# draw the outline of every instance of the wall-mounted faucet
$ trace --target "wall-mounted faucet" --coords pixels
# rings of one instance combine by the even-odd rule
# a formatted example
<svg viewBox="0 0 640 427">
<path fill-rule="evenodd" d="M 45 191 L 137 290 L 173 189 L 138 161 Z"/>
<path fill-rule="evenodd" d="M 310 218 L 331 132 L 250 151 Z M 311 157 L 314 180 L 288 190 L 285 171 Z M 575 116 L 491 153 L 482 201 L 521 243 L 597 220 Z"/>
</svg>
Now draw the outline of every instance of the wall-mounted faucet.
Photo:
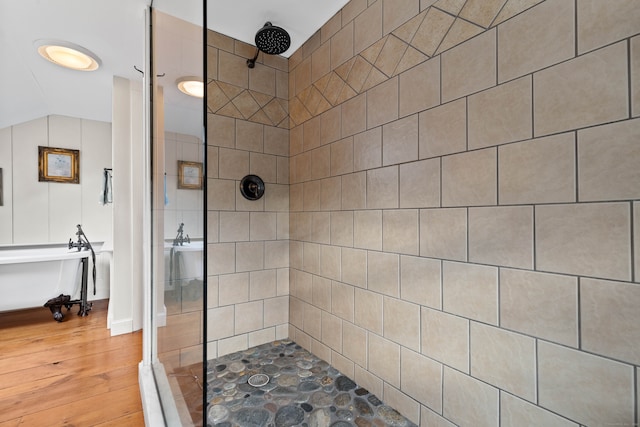
<svg viewBox="0 0 640 427">
<path fill-rule="evenodd" d="M 183 231 L 184 223 L 180 223 L 179 227 L 177 231 L 177 235 L 173 242 L 173 246 L 179 246 L 177 245 L 183 246 L 184 243 L 190 243 L 190 238 L 188 234 L 184 238 Z"/>
</svg>

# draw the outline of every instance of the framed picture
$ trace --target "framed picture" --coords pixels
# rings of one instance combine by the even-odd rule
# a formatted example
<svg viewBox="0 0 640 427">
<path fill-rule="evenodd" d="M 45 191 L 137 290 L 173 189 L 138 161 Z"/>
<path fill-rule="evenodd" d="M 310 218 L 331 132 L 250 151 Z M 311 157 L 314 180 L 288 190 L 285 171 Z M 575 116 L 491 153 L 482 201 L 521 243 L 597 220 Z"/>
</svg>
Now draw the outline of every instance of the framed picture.
<svg viewBox="0 0 640 427">
<path fill-rule="evenodd" d="M 198 162 L 178 161 L 178 189 L 193 189 L 200 190 L 203 186 L 203 164 Z"/>
<path fill-rule="evenodd" d="M 39 181 L 43 181 L 79 184 L 79 150 L 58 148 L 39 146 Z"/>
</svg>

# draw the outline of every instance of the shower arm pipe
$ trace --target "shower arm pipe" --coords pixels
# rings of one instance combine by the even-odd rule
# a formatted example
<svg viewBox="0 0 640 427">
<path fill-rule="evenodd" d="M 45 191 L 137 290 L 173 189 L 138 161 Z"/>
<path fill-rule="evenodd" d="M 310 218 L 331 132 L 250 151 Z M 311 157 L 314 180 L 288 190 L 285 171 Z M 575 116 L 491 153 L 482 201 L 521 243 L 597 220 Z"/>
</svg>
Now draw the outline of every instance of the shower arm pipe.
<svg viewBox="0 0 640 427">
<path fill-rule="evenodd" d="M 255 63 L 259 55 L 260 51 L 260 49 L 258 48 L 256 48 L 256 52 L 253 58 L 249 59 L 246 60 L 247 66 L 252 69 L 255 67 Z"/>
</svg>

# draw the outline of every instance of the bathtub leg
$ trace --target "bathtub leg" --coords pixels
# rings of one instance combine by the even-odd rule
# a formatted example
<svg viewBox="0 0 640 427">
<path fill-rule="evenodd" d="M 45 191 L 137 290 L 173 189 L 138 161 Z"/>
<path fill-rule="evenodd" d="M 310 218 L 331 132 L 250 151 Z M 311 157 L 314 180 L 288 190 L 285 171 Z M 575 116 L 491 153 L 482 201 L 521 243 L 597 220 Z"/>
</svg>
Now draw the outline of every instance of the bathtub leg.
<svg viewBox="0 0 640 427">
<path fill-rule="evenodd" d="M 51 299 L 47 301 L 44 306 L 49 308 L 52 314 L 54 319 L 59 322 L 62 322 L 64 315 L 62 312 L 62 306 L 66 306 L 68 310 L 71 305 L 70 296 L 61 294 L 57 297 Z"/>
<path fill-rule="evenodd" d="M 81 259 L 82 265 L 82 274 L 81 293 L 81 297 L 79 302 L 80 308 L 78 315 L 83 317 L 88 315 L 92 307 L 92 303 L 87 302 L 88 282 L 88 257 L 86 257 Z"/>
</svg>

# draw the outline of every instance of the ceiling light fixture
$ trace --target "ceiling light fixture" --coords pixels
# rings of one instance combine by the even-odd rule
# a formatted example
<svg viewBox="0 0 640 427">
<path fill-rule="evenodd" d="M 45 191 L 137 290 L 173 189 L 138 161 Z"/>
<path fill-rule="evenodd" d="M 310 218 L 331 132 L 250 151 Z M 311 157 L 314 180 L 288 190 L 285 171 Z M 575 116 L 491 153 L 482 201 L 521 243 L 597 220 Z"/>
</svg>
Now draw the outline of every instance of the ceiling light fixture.
<svg viewBox="0 0 640 427">
<path fill-rule="evenodd" d="M 202 80 L 200 77 L 192 76 L 179 78 L 176 82 L 177 86 L 180 91 L 188 95 L 199 98 L 204 98 L 204 85 Z"/>
<path fill-rule="evenodd" d="M 75 70 L 84 71 L 93 71 L 99 68 L 101 61 L 94 53 L 85 48 L 69 42 L 57 40 L 37 40 L 35 43 L 39 54 L 44 58 L 58 65 Z"/>
</svg>

